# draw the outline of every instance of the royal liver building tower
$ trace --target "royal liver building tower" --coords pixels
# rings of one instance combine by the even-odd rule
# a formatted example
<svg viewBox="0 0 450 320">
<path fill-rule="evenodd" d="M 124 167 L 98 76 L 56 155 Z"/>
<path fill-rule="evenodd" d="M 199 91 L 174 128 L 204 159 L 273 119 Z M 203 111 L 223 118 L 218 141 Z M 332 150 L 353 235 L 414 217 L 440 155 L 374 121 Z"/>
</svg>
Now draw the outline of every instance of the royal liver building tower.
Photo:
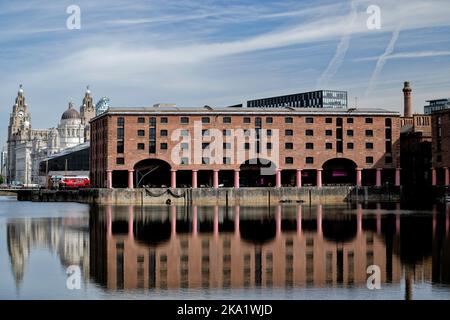
<svg viewBox="0 0 450 320">
<path fill-rule="evenodd" d="M 95 108 L 89 87 L 86 90 L 80 111 L 76 110 L 71 101 L 67 110 L 62 114 L 60 122 L 56 127 L 47 129 L 32 129 L 31 124 L 31 114 L 25 98 L 24 91 L 21 84 L 10 117 L 8 129 L 8 153 L 6 175 L 8 183 L 13 184 L 33 184 L 38 183 L 38 175 L 34 173 L 39 166 L 39 162 L 46 157 L 90 140 L 90 127 L 89 122 L 91 118 L 95 116 Z"/>
</svg>

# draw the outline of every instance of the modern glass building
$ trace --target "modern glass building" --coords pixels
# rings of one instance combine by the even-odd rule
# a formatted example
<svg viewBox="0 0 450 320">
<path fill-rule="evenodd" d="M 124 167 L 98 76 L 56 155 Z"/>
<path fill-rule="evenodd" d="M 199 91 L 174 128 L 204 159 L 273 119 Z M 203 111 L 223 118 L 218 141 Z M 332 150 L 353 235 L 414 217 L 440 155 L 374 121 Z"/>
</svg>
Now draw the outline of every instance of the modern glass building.
<svg viewBox="0 0 450 320">
<path fill-rule="evenodd" d="M 274 108 L 281 107 L 304 108 L 339 108 L 346 109 L 348 105 L 347 102 L 347 91 L 321 90 L 319 91 L 310 92 L 274 97 L 247 101 L 247 107 L 252 108 Z"/>
<path fill-rule="evenodd" d="M 426 102 L 430 103 L 429 104 L 429 105 L 424 106 L 424 113 L 427 115 L 431 115 L 433 112 L 448 109 L 450 109 L 450 98 L 446 98 L 448 99 L 427 100 Z"/>
</svg>

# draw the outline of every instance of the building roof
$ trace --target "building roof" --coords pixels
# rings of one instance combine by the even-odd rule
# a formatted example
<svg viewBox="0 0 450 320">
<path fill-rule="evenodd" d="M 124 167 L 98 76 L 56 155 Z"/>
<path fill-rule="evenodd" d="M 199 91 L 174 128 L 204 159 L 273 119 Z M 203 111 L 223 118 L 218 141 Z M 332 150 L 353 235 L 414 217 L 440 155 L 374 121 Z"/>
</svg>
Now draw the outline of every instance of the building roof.
<svg viewBox="0 0 450 320">
<path fill-rule="evenodd" d="M 61 120 L 70 119 L 81 119 L 81 117 L 78 111 L 74 108 L 72 103 L 69 103 L 69 107 L 62 115 Z"/>
<path fill-rule="evenodd" d="M 42 161 L 46 161 L 49 160 L 63 156 L 76 152 L 86 149 L 90 147 L 90 143 L 88 140 L 87 142 L 80 144 L 70 148 L 65 149 L 62 151 L 58 153 L 50 155 L 50 156 L 42 160 Z"/>
<path fill-rule="evenodd" d="M 174 107 L 143 107 L 121 108 L 109 108 L 103 114 L 99 115 L 91 120 L 92 121 L 107 115 L 141 115 L 153 114 L 157 115 L 166 114 L 192 115 L 196 114 L 223 115 L 301 115 L 307 116 L 322 115 L 337 115 L 346 116 L 350 115 L 361 116 L 367 115 L 374 116 L 400 116 L 400 112 L 391 111 L 379 108 L 350 108 L 346 109 L 332 108 L 292 108 L 288 107 L 268 108 L 227 107 L 214 107 L 206 106 L 202 108 Z"/>
</svg>

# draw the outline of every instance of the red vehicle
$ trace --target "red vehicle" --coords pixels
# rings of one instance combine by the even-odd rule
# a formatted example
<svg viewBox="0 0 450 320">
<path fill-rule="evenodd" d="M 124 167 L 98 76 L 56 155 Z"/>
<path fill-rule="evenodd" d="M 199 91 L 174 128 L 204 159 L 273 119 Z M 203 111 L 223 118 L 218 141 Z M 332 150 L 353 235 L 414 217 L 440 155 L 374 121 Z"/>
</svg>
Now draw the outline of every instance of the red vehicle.
<svg viewBox="0 0 450 320">
<path fill-rule="evenodd" d="M 89 177 L 81 176 L 75 176 L 73 177 L 63 177 L 59 182 L 59 188 L 62 189 L 74 189 L 89 188 L 90 186 L 90 181 Z"/>
</svg>

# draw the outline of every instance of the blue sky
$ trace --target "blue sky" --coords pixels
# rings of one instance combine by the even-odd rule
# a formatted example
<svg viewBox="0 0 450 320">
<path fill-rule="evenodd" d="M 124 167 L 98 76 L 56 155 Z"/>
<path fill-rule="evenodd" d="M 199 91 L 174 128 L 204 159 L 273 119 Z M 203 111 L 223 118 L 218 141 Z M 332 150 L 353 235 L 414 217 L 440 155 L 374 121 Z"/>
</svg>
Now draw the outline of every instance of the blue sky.
<svg viewBox="0 0 450 320">
<path fill-rule="evenodd" d="M 7 125 L 19 84 L 23 84 L 32 117 L 32 128 L 44 128 L 56 126 L 70 99 L 80 106 L 85 87 L 89 84 L 96 101 L 103 96 L 110 97 L 112 106 L 149 106 L 159 102 L 176 103 L 180 106 L 227 106 L 255 98 L 313 90 L 317 88 L 347 90 L 351 106 L 357 97 L 358 107 L 378 107 L 402 111 L 402 81 L 412 81 L 414 110 L 421 113 L 425 100 L 450 96 L 450 0 L 369 1 L 227 0 L 128 1 L 124 0 L 92 1 L 79 0 L 63 1 L 0 1 L 0 142 L 6 140 Z M 81 30 L 66 29 L 67 7 L 74 4 L 81 8 Z M 365 11 L 372 4 L 381 8 L 381 29 L 369 30 L 366 25 L 369 14 Z"/>
</svg>

